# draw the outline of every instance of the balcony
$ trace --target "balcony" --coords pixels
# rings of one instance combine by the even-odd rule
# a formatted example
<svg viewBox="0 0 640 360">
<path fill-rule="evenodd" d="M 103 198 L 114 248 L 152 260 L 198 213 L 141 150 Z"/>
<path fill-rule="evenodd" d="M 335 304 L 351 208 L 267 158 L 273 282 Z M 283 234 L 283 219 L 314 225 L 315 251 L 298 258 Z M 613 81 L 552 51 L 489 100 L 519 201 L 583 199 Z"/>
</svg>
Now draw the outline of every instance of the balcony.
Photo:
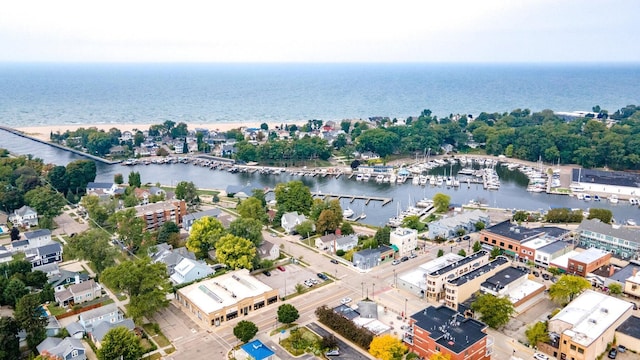
<svg viewBox="0 0 640 360">
<path fill-rule="evenodd" d="M 406 334 L 403 334 L 403 342 L 407 343 L 408 344 L 413 345 L 413 335 L 408 333 L 404 333 Z"/>
<path fill-rule="evenodd" d="M 493 337 L 494 336 L 487 335 L 486 343 L 486 347 L 488 350 L 489 352 L 489 348 L 492 347 L 495 341 Z"/>
</svg>

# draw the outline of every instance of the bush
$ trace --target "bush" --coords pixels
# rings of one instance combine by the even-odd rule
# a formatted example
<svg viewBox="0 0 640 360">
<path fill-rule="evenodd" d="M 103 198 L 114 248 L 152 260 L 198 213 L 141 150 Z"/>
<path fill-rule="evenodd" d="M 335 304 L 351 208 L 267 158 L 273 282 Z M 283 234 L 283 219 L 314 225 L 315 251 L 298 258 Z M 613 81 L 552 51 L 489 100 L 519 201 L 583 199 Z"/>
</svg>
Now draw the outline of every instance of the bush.
<svg viewBox="0 0 640 360">
<path fill-rule="evenodd" d="M 316 309 L 315 313 L 319 321 L 349 340 L 366 350 L 368 350 L 370 344 L 373 339 L 374 335 L 371 331 L 356 325 L 351 321 L 336 313 L 325 305 L 324 305 Z"/>
<path fill-rule="evenodd" d="M 344 250 L 340 249 L 336 251 L 336 255 L 341 257 L 344 256 L 345 253 Z"/>
</svg>

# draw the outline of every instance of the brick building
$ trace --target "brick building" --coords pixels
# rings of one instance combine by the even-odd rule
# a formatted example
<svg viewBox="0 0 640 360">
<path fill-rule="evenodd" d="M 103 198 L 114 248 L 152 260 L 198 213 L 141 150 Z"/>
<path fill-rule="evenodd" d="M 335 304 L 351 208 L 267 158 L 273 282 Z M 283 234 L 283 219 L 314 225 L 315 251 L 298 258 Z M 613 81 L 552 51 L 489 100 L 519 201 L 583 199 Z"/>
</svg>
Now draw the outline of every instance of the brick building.
<svg viewBox="0 0 640 360">
<path fill-rule="evenodd" d="M 568 259 L 567 273 L 584 277 L 588 274 L 604 266 L 608 266 L 612 255 L 610 252 L 595 248 L 590 248 Z"/>
<path fill-rule="evenodd" d="M 186 214 L 186 205 L 184 201 L 180 200 L 176 200 L 174 201 L 166 201 L 137 206 L 135 208 L 136 212 L 136 216 L 144 220 L 146 225 L 145 228 L 148 231 L 158 230 L 165 222 L 172 221 L 180 227 L 182 226 L 183 219 Z"/>
</svg>

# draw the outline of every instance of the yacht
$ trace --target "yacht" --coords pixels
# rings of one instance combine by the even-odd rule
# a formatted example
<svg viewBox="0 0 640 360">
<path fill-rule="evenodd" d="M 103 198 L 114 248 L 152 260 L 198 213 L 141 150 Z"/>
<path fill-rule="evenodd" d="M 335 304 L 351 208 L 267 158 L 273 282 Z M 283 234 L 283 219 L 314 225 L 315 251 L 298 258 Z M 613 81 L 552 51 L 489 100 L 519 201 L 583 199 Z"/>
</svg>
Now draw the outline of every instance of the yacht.
<svg viewBox="0 0 640 360">
<path fill-rule="evenodd" d="M 377 175 L 375 180 L 377 181 L 375 182 L 382 183 L 384 179 L 384 176 L 381 174 L 379 175 Z"/>
<path fill-rule="evenodd" d="M 420 185 L 426 185 L 428 177 L 425 175 L 420 175 L 419 179 Z"/>
<path fill-rule="evenodd" d="M 412 178 L 412 184 L 415 185 L 419 185 L 420 180 L 419 177 L 420 176 L 414 175 Z"/>
<path fill-rule="evenodd" d="M 594 196 L 593 194 L 593 200 L 595 201 L 599 201 L 601 200 L 599 196 L 600 195 L 595 194 Z"/>
<path fill-rule="evenodd" d="M 348 208 L 344 210 L 343 211 L 343 217 L 345 218 L 349 218 L 353 216 L 354 215 L 354 211 L 352 209 Z"/>
<path fill-rule="evenodd" d="M 366 182 L 368 182 L 370 180 L 371 176 L 371 175 L 367 173 L 368 174 L 364 174 L 362 180 Z"/>
<path fill-rule="evenodd" d="M 360 173 L 359 172 L 356 176 L 356 180 L 359 181 L 363 181 L 364 175 Z"/>
<path fill-rule="evenodd" d="M 637 223 L 632 219 L 627 219 L 626 222 L 627 225 L 632 226 L 637 226 Z"/>
</svg>

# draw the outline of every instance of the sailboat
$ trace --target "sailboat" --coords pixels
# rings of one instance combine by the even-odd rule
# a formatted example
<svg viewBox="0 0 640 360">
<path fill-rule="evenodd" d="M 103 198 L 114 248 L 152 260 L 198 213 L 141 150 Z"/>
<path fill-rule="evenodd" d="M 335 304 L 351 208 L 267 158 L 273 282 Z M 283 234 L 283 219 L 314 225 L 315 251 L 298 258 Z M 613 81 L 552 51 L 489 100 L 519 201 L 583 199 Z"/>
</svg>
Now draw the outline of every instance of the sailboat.
<svg viewBox="0 0 640 360">
<path fill-rule="evenodd" d="M 365 212 L 364 211 L 364 206 L 363 204 L 361 211 L 360 216 L 359 214 L 358 220 L 361 220 L 366 218 L 367 216 Z"/>
</svg>

